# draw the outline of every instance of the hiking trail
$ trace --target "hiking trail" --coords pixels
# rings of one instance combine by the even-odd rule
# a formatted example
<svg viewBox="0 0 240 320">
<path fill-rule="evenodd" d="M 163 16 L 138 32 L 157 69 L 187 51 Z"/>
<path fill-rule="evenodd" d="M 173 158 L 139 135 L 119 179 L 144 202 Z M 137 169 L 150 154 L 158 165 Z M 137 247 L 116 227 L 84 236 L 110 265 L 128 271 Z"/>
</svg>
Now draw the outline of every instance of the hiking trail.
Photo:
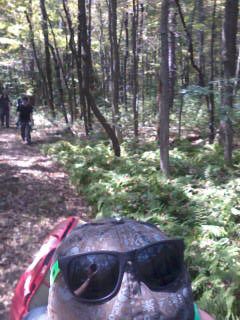
<svg viewBox="0 0 240 320">
<path fill-rule="evenodd" d="M 2 128 L 0 131 L 0 258 L 0 320 L 7 320 L 11 300 L 15 286 L 19 277 L 32 260 L 34 255 L 40 247 L 44 239 L 55 225 L 69 215 L 75 215 L 84 220 L 88 219 L 90 209 L 82 197 L 78 195 L 72 186 L 70 185 L 68 176 L 61 167 L 48 157 L 41 154 L 40 150 L 40 146 L 45 143 L 50 143 L 60 139 L 59 135 L 54 135 L 54 129 L 45 128 L 32 132 L 33 144 L 29 146 L 22 143 L 20 137 L 18 130 L 13 128 L 7 129 Z"/>
</svg>

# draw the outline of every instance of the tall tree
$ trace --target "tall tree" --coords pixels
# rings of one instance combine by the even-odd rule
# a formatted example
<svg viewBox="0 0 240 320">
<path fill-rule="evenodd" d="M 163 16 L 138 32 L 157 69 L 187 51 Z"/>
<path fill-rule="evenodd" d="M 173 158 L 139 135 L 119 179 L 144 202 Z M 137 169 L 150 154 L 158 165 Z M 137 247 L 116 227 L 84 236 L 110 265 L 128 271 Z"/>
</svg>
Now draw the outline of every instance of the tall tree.
<svg viewBox="0 0 240 320">
<path fill-rule="evenodd" d="M 120 124 L 119 99 L 119 88 L 120 68 L 119 53 L 117 35 L 117 0 L 109 1 L 108 7 L 109 15 L 109 34 L 111 50 L 111 71 L 112 103 L 113 125 L 117 136 L 120 142 L 122 139 Z"/>
<path fill-rule="evenodd" d="M 174 88 L 175 90 L 176 76 L 176 13 L 175 3 L 174 0 L 170 0 L 169 17 L 169 29 L 170 33 L 169 38 L 169 71 L 170 81 L 169 85 L 170 95 L 170 103 L 172 106 L 173 102 L 175 93 Z"/>
<path fill-rule="evenodd" d="M 204 46 L 205 34 L 203 28 L 205 21 L 205 12 L 204 1 L 202 0 L 196 0 L 196 6 L 198 18 L 197 16 L 197 22 L 200 27 L 198 31 L 198 47 L 199 45 L 198 54 L 198 64 L 202 74 L 205 74 L 205 65 Z"/>
<path fill-rule="evenodd" d="M 125 49 L 123 67 L 123 90 L 125 110 L 127 111 L 127 79 L 128 81 L 127 73 L 127 69 L 129 54 L 129 14 L 126 10 L 124 22 L 125 36 Z"/>
<path fill-rule="evenodd" d="M 194 48 L 192 35 L 187 26 L 181 6 L 179 0 L 175 0 L 183 27 L 187 37 L 188 45 L 188 49 L 190 61 L 192 66 L 197 72 L 199 79 L 199 84 L 202 88 L 206 86 L 206 76 L 203 69 L 204 60 L 203 49 L 204 38 L 202 32 L 199 33 L 200 50 L 199 59 L 199 65 L 196 61 L 194 53 Z M 209 133 L 209 141 L 212 142 L 212 138 L 211 138 L 214 134 L 214 128 L 211 123 L 212 119 L 211 109 L 209 99 L 209 95 L 208 93 L 204 95 L 205 97 L 208 113 L 209 111 L 209 127 L 211 131 Z M 195 7 L 197 3 L 198 5 L 201 9 L 203 4 L 202 0 L 197 0 L 197 2 L 195 2 Z M 200 20 L 202 21 L 203 17 L 202 18 L 202 14 Z"/>
<path fill-rule="evenodd" d="M 133 8 L 132 21 L 132 49 L 133 55 L 132 76 L 132 86 L 133 94 L 132 103 L 134 127 L 134 135 L 136 139 L 138 136 L 138 128 L 139 124 L 138 113 L 138 104 L 137 106 L 138 98 L 138 61 L 139 63 L 137 47 L 138 38 L 137 40 L 138 28 L 139 8 L 139 4 L 138 0 L 133 0 L 132 3 Z"/>
<path fill-rule="evenodd" d="M 144 41 L 143 37 L 144 29 L 144 20 L 145 8 L 143 3 L 140 3 L 140 11 L 139 28 L 138 47 L 139 64 L 141 65 L 140 72 L 141 84 L 139 84 L 139 97 L 140 95 L 140 85 L 141 87 L 141 103 L 142 109 L 141 107 L 142 117 L 142 122 L 144 125 L 144 106 L 145 100 L 144 102 L 145 97 L 144 93 L 145 69 L 144 62 L 145 64 L 144 58 L 145 54 L 144 49 Z"/>
<path fill-rule="evenodd" d="M 224 158 L 226 163 L 230 165 L 232 164 L 233 135 L 232 121 L 230 117 L 230 112 L 233 105 L 233 83 L 232 78 L 235 78 L 236 68 L 237 52 L 236 41 L 238 22 L 238 0 L 226 0 L 225 5 L 225 11 L 223 27 L 222 34 L 222 44 L 223 42 L 222 51 L 222 57 L 224 65 L 224 82 L 222 102 L 222 117 L 220 126 L 223 134 L 224 142 Z"/>
<path fill-rule="evenodd" d="M 55 110 L 53 96 L 52 74 L 51 57 L 50 53 L 49 40 L 48 23 L 47 14 L 45 0 L 40 0 L 40 5 L 41 13 L 42 21 L 41 19 L 42 30 L 44 38 L 45 58 L 45 67 L 46 73 L 48 97 L 48 101 L 51 111 L 53 117 L 55 117 Z"/>
<path fill-rule="evenodd" d="M 69 107 L 70 108 L 71 120 L 72 124 L 74 120 L 74 113 L 75 113 L 73 109 L 73 101 L 68 79 L 66 73 L 63 62 L 61 58 L 59 49 L 57 43 L 56 36 L 51 22 L 48 18 L 48 21 L 50 28 L 53 40 L 54 45 L 53 48 L 54 50 L 51 49 L 52 53 L 55 63 L 55 69 L 57 69 L 56 64 L 56 62 L 59 67 L 59 72 L 60 72 L 59 77 L 60 78 L 58 81 L 62 79 L 63 77 L 63 81 L 67 91 Z M 66 120 L 67 114 L 66 109 L 64 112 L 65 107 L 63 103 L 63 107 L 62 109 L 64 113 L 65 120 Z M 63 93 L 63 97 L 64 99 L 64 92 L 61 92 L 61 88 L 59 92 L 60 98 Z M 56 76 L 57 78 L 58 71 L 56 70 Z M 55 55 L 54 57 L 54 53 L 55 51 Z M 64 101 L 63 99 L 61 100 Z"/>
<path fill-rule="evenodd" d="M 75 35 L 75 33 L 68 5 L 68 1 L 66 0 L 62 0 L 63 8 L 66 16 L 67 22 L 68 27 L 70 35 L 69 44 L 72 54 L 73 58 L 73 62 L 75 62 L 77 69 L 77 73 L 78 85 L 80 101 L 84 122 L 85 132 L 87 136 L 89 134 L 89 130 L 87 118 L 86 102 L 84 97 L 82 85 L 81 56 L 81 42 L 80 31 L 80 27 L 78 27 L 78 42 L 76 46 Z M 79 22 L 78 20 L 78 24 L 79 26 Z"/>
<path fill-rule="evenodd" d="M 209 98 L 209 114 L 210 118 L 209 125 L 209 129 L 210 133 L 209 138 L 209 142 L 212 143 L 214 142 L 215 134 L 215 106 L 214 87 L 213 82 L 215 78 L 215 60 L 214 49 L 216 33 L 216 10 L 217 4 L 216 0 L 214 0 L 213 6 L 212 17 L 211 33 L 210 54 L 210 82 L 209 87 L 210 91 Z"/>
<path fill-rule="evenodd" d="M 51 52 L 52 52 L 53 60 L 54 62 L 56 79 L 57 87 L 59 93 L 59 97 L 58 102 L 64 117 L 65 121 L 68 126 L 69 123 L 68 118 L 64 102 L 64 93 L 61 76 L 60 67 L 56 52 L 54 47 L 50 44 L 49 44 Z"/>
<path fill-rule="evenodd" d="M 102 10 L 101 3 L 98 3 L 97 7 L 99 14 L 99 23 L 100 35 L 99 39 L 100 55 L 101 75 L 101 79 L 102 79 L 101 83 L 101 87 L 104 97 L 105 98 L 106 98 L 107 92 L 106 88 L 107 72 L 106 51 L 105 37 L 104 32 L 104 27 L 103 14 Z"/>
<path fill-rule="evenodd" d="M 86 9 L 85 4 L 85 0 L 78 0 L 78 11 L 80 26 L 82 50 L 83 84 L 83 92 L 88 104 L 91 108 L 94 114 L 105 130 L 109 138 L 112 142 L 113 149 L 116 156 L 120 156 L 120 147 L 119 142 L 114 130 L 109 124 L 97 106 L 93 95 L 91 91 L 90 82 L 93 78 L 93 70 L 91 57 L 88 37 L 87 28 Z"/>
<path fill-rule="evenodd" d="M 31 1 L 29 4 L 28 11 L 29 12 L 25 11 L 26 21 L 27 19 L 29 29 L 29 33 L 30 43 L 32 48 L 34 59 L 36 63 L 40 77 L 42 85 L 42 92 L 44 97 L 47 98 L 47 82 L 44 71 L 43 71 L 40 59 L 38 55 L 35 38 L 33 26 L 32 21 L 32 14 Z"/>
<path fill-rule="evenodd" d="M 161 8 L 161 21 L 160 25 L 161 41 L 161 55 L 160 78 L 159 93 L 160 97 L 159 101 L 160 103 L 159 107 L 160 125 L 159 133 L 160 151 L 160 167 L 163 173 L 167 176 L 170 174 L 169 159 L 169 120 L 170 100 L 169 81 L 170 77 L 169 66 L 169 40 L 168 36 L 169 28 L 169 0 L 163 0 Z"/>
<path fill-rule="evenodd" d="M 194 49 L 192 35 L 186 24 L 184 16 L 181 5 L 179 0 L 175 0 L 178 10 L 179 15 L 185 32 L 186 34 L 188 45 L 188 49 L 190 61 L 192 66 L 196 71 L 198 73 L 199 79 L 199 84 L 200 86 L 204 86 L 204 76 L 201 69 L 200 68 L 197 64 L 195 60 L 194 51 Z"/>
<path fill-rule="evenodd" d="M 88 0 L 88 32 L 89 50 L 89 54 L 92 54 L 91 45 L 92 47 L 92 0 Z M 87 106 L 87 116 L 88 126 L 89 130 L 92 130 L 92 117 L 91 108 L 88 104 Z M 81 54 L 82 53 L 79 53 L 79 57 Z M 92 60 L 92 55 L 91 58 L 90 56 L 91 60 Z"/>
</svg>

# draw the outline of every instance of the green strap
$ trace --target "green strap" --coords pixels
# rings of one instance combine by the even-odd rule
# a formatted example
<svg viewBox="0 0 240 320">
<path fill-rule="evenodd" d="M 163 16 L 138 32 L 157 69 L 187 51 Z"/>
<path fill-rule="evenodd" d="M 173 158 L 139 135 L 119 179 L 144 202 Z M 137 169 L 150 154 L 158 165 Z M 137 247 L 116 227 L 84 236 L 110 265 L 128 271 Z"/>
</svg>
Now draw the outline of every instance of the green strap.
<svg viewBox="0 0 240 320">
<path fill-rule="evenodd" d="M 60 270 L 58 260 L 56 260 L 54 264 L 52 266 L 50 274 L 50 286 L 55 282 L 56 278 L 60 272 Z"/>
<path fill-rule="evenodd" d="M 201 320 L 197 305 L 195 303 L 194 306 L 194 320 Z"/>
</svg>

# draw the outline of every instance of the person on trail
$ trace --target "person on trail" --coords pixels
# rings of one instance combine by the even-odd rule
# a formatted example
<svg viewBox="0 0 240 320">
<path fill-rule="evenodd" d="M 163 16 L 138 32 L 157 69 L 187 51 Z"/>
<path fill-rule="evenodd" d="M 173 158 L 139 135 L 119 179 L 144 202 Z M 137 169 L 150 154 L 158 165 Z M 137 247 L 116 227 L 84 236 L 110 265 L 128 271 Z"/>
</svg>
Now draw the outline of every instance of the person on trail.
<svg viewBox="0 0 240 320">
<path fill-rule="evenodd" d="M 10 107 L 10 100 L 7 93 L 5 92 L 3 92 L 0 97 L 0 111 L 1 127 L 4 127 L 4 123 L 7 129 L 8 127 L 9 129 Z"/>
<path fill-rule="evenodd" d="M 48 306 L 35 309 L 26 316 L 24 320 L 123 320 L 214 320 L 208 314 L 198 308 L 193 299 L 190 278 L 184 262 L 184 243 L 182 239 L 168 237 L 154 225 L 123 218 L 125 219 L 107 219 L 97 220 L 77 226 L 62 242 L 54 253 L 50 276 L 50 285 L 48 301 Z"/>
<path fill-rule="evenodd" d="M 22 99 L 22 104 L 19 105 L 17 109 L 17 111 L 19 114 L 19 118 L 21 133 L 22 140 L 28 144 L 31 144 L 31 132 L 33 121 L 32 115 L 33 113 L 33 107 L 30 102 L 28 97 L 27 96 L 23 96 Z"/>
</svg>

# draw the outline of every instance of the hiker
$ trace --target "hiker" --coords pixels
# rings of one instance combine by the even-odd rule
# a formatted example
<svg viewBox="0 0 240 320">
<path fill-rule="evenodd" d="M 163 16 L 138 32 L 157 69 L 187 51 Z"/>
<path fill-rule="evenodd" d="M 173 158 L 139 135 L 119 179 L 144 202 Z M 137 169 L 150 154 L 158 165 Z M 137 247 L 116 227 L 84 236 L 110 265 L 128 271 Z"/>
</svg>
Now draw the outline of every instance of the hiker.
<svg viewBox="0 0 240 320">
<path fill-rule="evenodd" d="M 108 219 L 98 220 L 78 226 L 66 237 L 58 247 L 54 255 L 50 277 L 50 285 L 48 301 L 48 306 L 37 308 L 29 312 L 24 320 L 119 320 L 128 320 L 141 319 L 152 320 L 156 319 L 167 320 L 214 320 L 205 312 L 200 310 L 194 303 L 189 275 L 184 264 L 184 244 L 182 239 L 169 238 L 154 225 L 123 218 L 125 219 Z"/>
<path fill-rule="evenodd" d="M 33 111 L 33 107 L 29 100 L 29 97 L 27 96 L 23 96 L 22 99 L 22 104 L 19 105 L 17 109 L 17 111 L 19 114 L 19 118 L 21 133 L 22 140 L 28 144 L 31 144 L 31 131 L 33 123 L 33 119 L 32 117 Z"/>
<path fill-rule="evenodd" d="M 10 100 L 7 93 L 5 92 L 3 92 L 0 97 L 0 111 L 1 127 L 4 127 L 4 123 L 7 129 L 8 127 L 9 129 L 9 125 L 10 109 Z"/>
</svg>

